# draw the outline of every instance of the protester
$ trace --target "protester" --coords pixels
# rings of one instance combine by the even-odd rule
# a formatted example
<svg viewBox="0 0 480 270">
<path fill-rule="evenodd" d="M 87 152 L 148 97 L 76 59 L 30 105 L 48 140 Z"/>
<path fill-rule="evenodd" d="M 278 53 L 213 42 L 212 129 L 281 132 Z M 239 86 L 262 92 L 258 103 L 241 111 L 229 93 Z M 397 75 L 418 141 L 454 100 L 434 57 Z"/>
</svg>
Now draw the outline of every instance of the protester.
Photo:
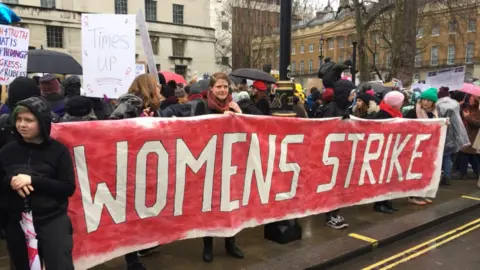
<svg viewBox="0 0 480 270">
<path fill-rule="evenodd" d="M 160 93 L 160 86 L 158 85 L 154 75 L 148 74 L 143 74 L 135 78 L 128 90 L 128 93 L 134 95 L 138 97 L 142 100 L 143 109 L 148 111 L 151 116 L 159 116 L 160 104 L 162 97 Z M 175 92 L 173 90 L 173 97 L 176 99 L 175 95 L 174 97 Z"/>
<path fill-rule="evenodd" d="M 342 74 L 345 70 L 349 69 L 352 64 L 350 60 L 347 60 L 343 63 L 338 63 L 336 64 L 332 67 L 331 68 L 326 75 L 322 77 L 322 81 L 325 88 L 335 88 L 334 86 L 336 82 L 340 80 Z"/>
<path fill-rule="evenodd" d="M 429 88 L 421 93 L 420 100 L 416 103 L 415 108 L 411 110 L 406 114 L 405 118 L 416 119 L 425 119 L 438 118 L 438 112 L 436 108 L 435 104 L 438 100 L 438 90 L 435 88 Z M 409 202 L 416 205 L 423 205 L 433 203 L 430 199 L 426 198 L 414 197 L 410 197 Z"/>
<path fill-rule="evenodd" d="M 183 88 L 177 88 L 175 91 L 175 96 L 177 97 L 179 105 L 180 104 L 184 104 L 188 102 L 189 100 L 188 95 Z"/>
<path fill-rule="evenodd" d="M 239 92 L 237 96 L 237 102 L 243 114 L 258 115 L 264 115 L 262 111 L 257 108 L 255 104 L 251 99 L 249 93 L 245 91 L 241 92 Z"/>
<path fill-rule="evenodd" d="M 2 114 L 7 114 L 11 113 L 17 102 L 32 97 L 41 95 L 40 89 L 34 80 L 26 77 L 17 77 L 11 82 L 9 86 L 8 97 L 5 103 L 6 104 L 2 104 L 0 110 Z"/>
<path fill-rule="evenodd" d="M 76 96 L 69 98 L 65 105 L 66 111 L 60 122 L 67 122 L 86 121 L 90 121 L 97 120 L 96 116 L 93 109 L 93 104 L 91 100 L 86 97 L 82 96 Z"/>
<path fill-rule="evenodd" d="M 322 78 L 328 74 L 331 69 L 335 66 L 335 62 L 332 62 L 330 57 L 326 57 L 324 61 L 324 62 L 319 69 L 318 74 L 318 78 L 322 79 Z"/>
<path fill-rule="evenodd" d="M 161 88 L 160 93 L 163 98 L 161 99 L 163 99 L 160 104 L 160 110 L 162 110 L 168 107 L 169 106 L 176 104 L 178 104 L 178 99 L 175 95 L 175 89 L 177 88 L 173 88 L 169 85 L 163 85 Z"/>
<path fill-rule="evenodd" d="M 19 102 L 12 114 L 12 120 L 15 124 L 15 131 L 19 139 L 0 149 L 0 165 L 2 177 L 2 187 L 5 191 L 8 214 L 8 224 L 6 228 L 8 249 L 16 270 L 30 270 L 29 259 L 24 233 L 19 222 L 22 218 L 22 213 L 27 210 L 31 210 L 33 217 L 33 224 L 37 235 L 38 245 L 41 250 L 40 255 L 46 269 L 74 269 L 72 254 L 73 243 L 72 234 L 72 224 L 67 214 L 68 204 L 68 199 L 75 192 L 75 179 L 72 161 L 69 150 L 61 143 L 49 137 L 52 121 L 51 111 L 45 101 L 37 97 L 33 97 Z"/>
<path fill-rule="evenodd" d="M 460 175 L 462 179 L 473 178 L 471 179 L 476 179 L 479 177 L 480 169 L 479 158 L 478 160 L 477 150 L 471 146 L 474 144 L 477 135 L 479 131 L 480 125 L 479 97 L 471 95 L 468 100 L 468 104 L 464 104 L 462 114 L 465 126 L 471 145 L 463 148 L 461 150 L 458 155 L 458 159 L 460 170 Z M 469 162 L 471 165 L 475 175 L 469 178 L 467 174 L 467 169 Z"/>
<path fill-rule="evenodd" d="M 356 97 L 356 105 L 352 108 L 352 112 L 354 116 L 361 118 L 370 119 L 375 118 L 380 109 L 379 107 L 374 100 L 372 96 L 366 93 L 359 93 Z"/>
<path fill-rule="evenodd" d="M 259 110 L 265 115 L 271 115 L 270 103 L 269 100 L 268 95 L 268 91 L 267 93 L 268 88 L 265 82 L 261 81 L 254 81 L 252 86 L 252 90 L 253 100 Z"/>
<path fill-rule="evenodd" d="M 379 110 L 376 114 L 375 119 L 383 119 L 398 118 L 402 118 L 403 116 L 400 110 L 404 102 L 405 97 L 402 92 L 396 91 L 392 91 L 387 93 L 384 98 L 381 102 L 379 106 Z M 392 214 L 399 210 L 394 207 L 391 201 L 386 200 L 384 201 L 375 202 L 373 207 L 374 211 L 388 214 Z"/>
<path fill-rule="evenodd" d="M 298 118 L 308 118 L 308 114 L 305 108 L 305 95 L 301 87 L 297 87 L 294 92 L 293 103 L 293 110 Z"/>
<path fill-rule="evenodd" d="M 206 114 L 230 114 L 243 113 L 237 103 L 233 102 L 231 95 L 229 92 L 229 86 L 230 82 L 227 74 L 219 72 L 220 73 L 214 73 L 210 78 L 210 89 L 207 94 L 207 101 L 206 99 L 207 107 Z M 235 237 L 227 237 L 225 240 L 225 249 L 230 256 L 241 259 L 244 258 L 244 254 L 238 247 L 235 242 Z M 203 252 L 203 260 L 206 262 L 213 262 L 213 237 L 204 237 L 203 240 L 204 245 Z"/>
<path fill-rule="evenodd" d="M 40 78 L 40 86 L 41 94 L 45 99 L 52 112 L 56 114 L 60 117 L 63 117 L 65 110 L 65 103 L 64 98 L 61 94 L 61 85 L 54 74 L 48 74 Z"/>
<path fill-rule="evenodd" d="M 81 82 L 79 77 L 75 75 L 72 75 L 64 80 L 63 84 L 65 95 L 65 103 L 67 103 L 70 98 L 81 95 Z"/>
<path fill-rule="evenodd" d="M 442 168 L 443 174 L 441 180 L 441 185 L 450 185 L 451 177 L 453 154 L 457 153 L 462 148 L 469 145 L 470 143 L 468 135 L 460 115 L 460 106 L 458 102 L 449 97 L 449 89 L 443 86 L 438 93 L 438 97 L 439 99 L 436 104 L 437 110 L 439 114 L 439 117 L 448 118 L 449 124 L 447 130 L 442 163 Z"/>
</svg>

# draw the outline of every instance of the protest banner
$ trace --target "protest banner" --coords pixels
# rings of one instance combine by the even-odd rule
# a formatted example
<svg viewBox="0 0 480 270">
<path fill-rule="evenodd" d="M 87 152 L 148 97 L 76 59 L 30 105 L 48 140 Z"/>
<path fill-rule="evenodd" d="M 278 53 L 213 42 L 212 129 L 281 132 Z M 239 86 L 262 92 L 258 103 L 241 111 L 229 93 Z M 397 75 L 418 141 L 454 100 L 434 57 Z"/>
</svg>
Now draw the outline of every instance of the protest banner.
<svg viewBox="0 0 480 270">
<path fill-rule="evenodd" d="M 115 99 L 126 92 L 135 78 L 135 17 L 134 15 L 96 14 L 82 14 L 82 56 L 83 78 L 87 96 L 103 98 L 105 95 L 109 98 Z"/>
<path fill-rule="evenodd" d="M 434 88 L 447 87 L 453 91 L 462 89 L 465 78 L 465 66 L 456 67 L 444 69 L 436 71 L 432 71 L 427 73 L 427 77 L 425 83 L 429 85 Z"/>
<path fill-rule="evenodd" d="M 410 196 L 435 197 L 439 184 L 446 129 L 446 119 L 418 120 L 394 119 L 376 121 L 328 119 L 271 118 L 255 116 L 242 116 L 211 115 L 191 118 L 142 118 L 112 121 L 98 121 L 57 124 L 53 126 L 52 136 L 66 145 L 72 152 L 78 188 L 70 201 L 69 212 L 74 228 L 74 257 L 76 269 L 85 269 L 130 252 L 178 240 L 206 236 L 231 236 L 243 229 L 281 220 L 308 216 L 350 206 Z"/>
<path fill-rule="evenodd" d="M 0 25 L 0 85 L 8 85 L 17 77 L 23 77 L 27 76 L 27 70 L 28 50 L 30 34 L 28 29 L 15 27 L 4 25 Z"/>
</svg>

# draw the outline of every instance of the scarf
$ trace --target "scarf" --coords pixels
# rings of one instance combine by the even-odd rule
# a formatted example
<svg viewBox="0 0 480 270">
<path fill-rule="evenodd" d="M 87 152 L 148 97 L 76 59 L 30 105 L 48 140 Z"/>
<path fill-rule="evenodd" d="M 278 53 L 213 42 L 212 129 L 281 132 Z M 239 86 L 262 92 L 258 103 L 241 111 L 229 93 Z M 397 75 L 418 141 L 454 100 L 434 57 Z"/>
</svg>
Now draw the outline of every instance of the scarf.
<svg viewBox="0 0 480 270">
<path fill-rule="evenodd" d="M 193 95 L 189 95 L 189 99 L 190 101 L 199 99 L 203 99 L 203 95 L 201 94 L 191 94 Z"/>
<path fill-rule="evenodd" d="M 208 91 L 207 96 L 208 108 L 213 111 L 220 113 L 224 113 L 224 112 L 229 110 L 231 108 L 227 105 L 232 101 L 232 98 L 230 94 L 226 97 L 226 99 L 222 101 L 216 98 L 211 91 Z"/>
<path fill-rule="evenodd" d="M 402 112 L 400 110 L 396 109 L 389 105 L 385 103 L 383 102 L 385 101 L 381 101 L 380 106 L 379 104 L 380 109 L 386 112 L 394 118 L 403 118 Z"/>
<path fill-rule="evenodd" d="M 416 105 L 415 107 L 417 118 L 418 119 L 429 119 L 428 112 L 424 109 L 422 108 L 420 100 Z M 434 109 L 430 112 L 433 114 L 433 118 L 438 118 L 438 112 L 436 108 L 434 106 Z"/>
</svg>

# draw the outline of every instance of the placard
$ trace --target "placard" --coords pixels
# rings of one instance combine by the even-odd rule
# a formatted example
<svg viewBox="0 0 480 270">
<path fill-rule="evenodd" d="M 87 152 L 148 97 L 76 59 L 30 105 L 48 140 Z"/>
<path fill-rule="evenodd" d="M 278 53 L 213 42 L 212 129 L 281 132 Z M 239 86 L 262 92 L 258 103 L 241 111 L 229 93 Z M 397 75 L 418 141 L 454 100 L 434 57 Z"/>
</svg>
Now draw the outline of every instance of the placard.
<svg viewBox="0 0 480 270">
<path fill-rule="evenodd" d="M 27 76 L 27 70 L 28 50 L 30 33 L 29 35 L 29 29 L 15 27 L 4 25 L 0 25 L 0 85 L 8 85 L 17 77 L 23 77 Z"/>
<path fill-rule="evenodd" d="M 450 91 L 462 89 L 465 77 L 465 67 L 463 66 L 461 67 L 456 67 L 434 71 L 428 72 L 427 77 L 425 82 L 431 86 L 431 87 L 439 89 L 441 87 L 449 87 Z"/>
<path fill-rule="evenodd" d="M 100 97 L 117 98 L 121 95 L 127 92 L 136 75 L 135 70 L 135 15 L 93 14 L 82 14 L 82 56 L 83 78 L 87 96 L 94 97 Z"/>
<path fill-rule="evenodd" d="M 138 12 L 136 17 L 137 23 L 141 37 L 145 55 L 147 60 L 148 69 L 150 74 L 154 74 L 157 81 L 157 83 L 159 83 L 158 72 L 156 65 L 155 59 L 148 29 L 146 22 L 145 17 L 141 9 Z"/>
<path fill-rule="evenodd" d="M 146 73 L 146 68 L 145 64 L 138 64 L 137 62 L 135 72 L 135 76 L 138 77 L 138 76 Z"/>
</svg>

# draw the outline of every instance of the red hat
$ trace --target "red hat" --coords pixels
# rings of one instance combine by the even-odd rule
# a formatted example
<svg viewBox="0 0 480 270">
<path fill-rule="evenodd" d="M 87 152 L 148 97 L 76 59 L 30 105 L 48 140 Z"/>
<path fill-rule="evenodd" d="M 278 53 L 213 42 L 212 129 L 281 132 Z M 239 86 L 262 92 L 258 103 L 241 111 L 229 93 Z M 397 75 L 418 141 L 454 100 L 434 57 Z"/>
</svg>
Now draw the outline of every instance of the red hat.
<svg viewBox="0 0 480 270">
<path fill-rule="evenodd" d="M 330 102 L 333 98 L 334 93 L 334 89 L 332 88 L 326 88 L 322 95 L 322 100 L 328 102 Z"/>
<path fill-rule="evenodd" d="M 262 81 L 258 81 L 258 80 L 253 82 L 253 87 L 259 90 L 260 91 L 266 91 L 267 89 L 267 85 Z"/>
<path fill-rule="evenodd" d="M 365 92 L 365 93 L 372 96 L 375 96 L 375 91 L 374 93 L 373 89 L 370 89 Z"/>
</svg>

